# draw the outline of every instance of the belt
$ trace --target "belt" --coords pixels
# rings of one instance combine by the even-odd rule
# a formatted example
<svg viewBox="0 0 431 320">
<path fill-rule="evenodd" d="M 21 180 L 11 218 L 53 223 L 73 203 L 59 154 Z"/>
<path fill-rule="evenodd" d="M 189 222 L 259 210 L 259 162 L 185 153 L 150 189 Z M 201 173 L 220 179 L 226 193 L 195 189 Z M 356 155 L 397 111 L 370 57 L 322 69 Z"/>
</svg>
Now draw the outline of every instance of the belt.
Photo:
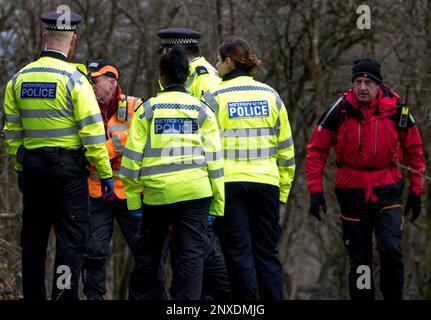
<svg viewBox="0 0 431 320">
<path fill-rule="evenodd" d="M 78 155 L 81 153 L 81 149 L 68 149 L 57 147 L 41 147 L 43 148 L 29 149 L 25 149 L 25 154 L 28 155 L 74 155 Z"/>
<path fill-rule="evenodd" d="M 351 166 L 342 164 L 338 162 L 336 162 L 336 167 L 339 168 L 346 168 L 361 171 L 369 171 L 367 172 L 377 171 L 390 168 L 395 167 L 394 163 L 387 166 L 377 167 L 369 167 Z"/>
</svg>

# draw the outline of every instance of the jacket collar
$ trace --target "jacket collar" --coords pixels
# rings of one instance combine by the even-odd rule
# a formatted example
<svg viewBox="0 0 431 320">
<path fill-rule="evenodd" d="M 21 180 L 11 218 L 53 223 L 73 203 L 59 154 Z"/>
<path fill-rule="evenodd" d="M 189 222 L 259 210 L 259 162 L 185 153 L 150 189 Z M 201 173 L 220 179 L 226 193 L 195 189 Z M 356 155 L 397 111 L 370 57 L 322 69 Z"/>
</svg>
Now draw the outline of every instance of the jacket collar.
<svg viewBox="0 0 431 320">
<path fill-rule="evenodd" d="M 184 86 L 184 85 L 177 84 L 173 84 L 168 86 L 161 92 L 166 92 L 177 91 L 187 93 L 187 91 Z"/>
<path fill-rule="evenodd" d="M 396 104 L 398 99 L 400 98 L 398 94 L 393 91 L 387 85 L 383 84 L 379 86 L 378 93 L 376 99 L 372 100 L 367 106 L 359 102 L 356 95 L 352 89 L 347 92 L 345 100 L 350 106 L 349 110 L 360 117 L 357 118 L 363 119 L 363 113 L 367 111 L 369 116 L 378 116 L 390 113 L 396 112 Z"/>
<path fill-rule="evenodd" d="M 240 76 L 250 76 L 249 72 L 241 68 L 236 68 L 223 76 L 222 81 L 225 81 L 233 79 Z"/>
<path fill-rule="evenodd" d="M 49 57 L 62 60 L 65 61 L 67 61 L 67 56 L 62 53 L 58 51 L 46 50 L 40 54 L 40 57 Z"/>
</svg>

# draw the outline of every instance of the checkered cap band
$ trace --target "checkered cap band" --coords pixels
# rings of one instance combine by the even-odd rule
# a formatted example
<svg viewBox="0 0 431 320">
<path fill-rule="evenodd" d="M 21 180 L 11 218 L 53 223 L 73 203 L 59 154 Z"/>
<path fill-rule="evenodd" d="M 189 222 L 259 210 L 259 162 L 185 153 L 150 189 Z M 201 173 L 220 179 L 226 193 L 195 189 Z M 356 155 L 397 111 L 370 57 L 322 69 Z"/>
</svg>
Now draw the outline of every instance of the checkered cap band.
<svg viewBox="0 0 431 320">
<path fill-rule="evenodd" d="M 183 45 L 194 44 L 198 44 L 198 39 L 192 38 L 165 38 L 161 39 L 161 44 L 162 46 L 169 45 Z"/>
<path fill-rule="evenodd" d="M 64 31 L 74 31 L 77 29 L 77 25 L 61 24 L 46 24 L 44 25 L 45 29 L 49 30 Z"/>
</svg>

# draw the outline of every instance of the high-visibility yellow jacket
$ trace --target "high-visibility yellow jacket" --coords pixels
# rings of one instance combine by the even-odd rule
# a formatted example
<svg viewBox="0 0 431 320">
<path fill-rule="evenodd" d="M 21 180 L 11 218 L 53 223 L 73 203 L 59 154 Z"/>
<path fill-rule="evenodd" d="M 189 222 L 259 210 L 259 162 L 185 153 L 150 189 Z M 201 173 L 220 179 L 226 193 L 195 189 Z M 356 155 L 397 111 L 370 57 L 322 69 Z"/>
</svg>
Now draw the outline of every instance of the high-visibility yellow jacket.
<svg viewBox="0 0 431 320">
<path fill-rule="evenodd" d="M 185 86 L 188 92 L 198 99 L 201 99 L 204 93 L 215 87 L 216 87 L 220 84 L 221 80 L 216 69 L 203 57 L 199 57 L 192 60 L 189 64 L 189 76 L 186 81 Z"/>
<path fill-rule="evenodd" d="M 130 129 L 123 156 L 120 177 L 123 181 L 129 210 L 139 209 L 141 205 L 141 192 L 144 191 L 143 202 L 150 205 L 158 205 L 167 204 L 213 196 L 210 213 L 221 217 L 224 213 L 224 181 L 223 160 L 220 137 L 216 119 L 214 114 L 207 105 L 191 96 L 182 86 L 171 86 L 146 102 L 136 110 Z"/>
<path fill-rule="evenodd" d="M 294 145 L 286 108 L 276 91 L 270 87 L 253 79 L 248 73 L 242 70 L 235 70 L 225 76 L 220 86 L 208 93 L 203 97 L 208 104 L 216 113 L 221 131 L 225 162 L 225 182 L 254 182 L 280 186 L 280 201 L 286 203 L 289 194 L 295 170 Z"/>
<path fill-rule="evenodd" d="M 4 110 L 6 120 L 4 127 L 5 141 L 9 154 L 15 163 L 16 171 L 22 171 L 22 165 L 16 162 L 17 149 L 23 144 L 26 149 L 34 149 L 44 147 L 59 147 L 69 149 L 79 149 L 83 145 L 86 150 L 85 155 L 90 162 L 95 163 L 100 178 L 108 178 L 112 176 L 112 172 L 107 151 L 105 145 L 106 140 L 101 116 L 97 101 L 90 83 L 85 75 L 74 64 L 67 62 L 65 57 L 61 53 L 50 51 L 44 51 L 38 60 L 27 65 L 14 75 L 12 80 L 8 82 L 5 95 Z"/>
<path fill-rule="evenodd" d="M 111 166 L 113 171 L 114 189 L 115 196 L 119 199 L 125 199 L 124 186 L 119 177 L 119 172 L 121 165 L 121 161 L 128 134 L 129 127 L 132 121 L 134 111 L 143 101 L 139 98 L 128 96 L 120 93 L 115 98 L 117 112 L 109 119 L 103 121 L 107 121 L 106 128 L 107 141 L 106 146 L 111 162 Z M 88 179 L 89 191 L 90 196 L 94 198 L 98 198 L 102 196 L 100 180 L 95 167 L 92 163 L 90 169 L 90 175 Z"/>
</svg>

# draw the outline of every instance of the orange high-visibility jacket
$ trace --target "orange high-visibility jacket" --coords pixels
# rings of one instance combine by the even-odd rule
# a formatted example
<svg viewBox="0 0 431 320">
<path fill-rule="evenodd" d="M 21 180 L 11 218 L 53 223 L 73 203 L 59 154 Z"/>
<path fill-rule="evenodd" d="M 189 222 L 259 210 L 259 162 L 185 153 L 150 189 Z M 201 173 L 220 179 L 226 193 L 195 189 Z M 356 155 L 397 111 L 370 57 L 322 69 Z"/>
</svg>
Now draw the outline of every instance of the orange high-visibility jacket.
<svg viewBox="0 0 431 320">
<path fill-rule="evenodd" d="M 128 130 L 135 110 L 143 101 L 139 98 L 120 94 L 118 100 L 118 110 L 108 121 L 106 128 L 106 132 L 107 140 L 106 144 L 113 172 L 115 196 L 120 199 L 125 199 L 124 186 L 122 182 L 119 178 L 119 171 L 121 167 L 121 162 L 124 149 L 128 135 Z M 98 198 L 102 196 L 100 182 L 95 166 L 91 163 L 90 168 L 90 175 L 88 179 L 89 191 L 90 196 L 94 198 Z"/>
</svg>

